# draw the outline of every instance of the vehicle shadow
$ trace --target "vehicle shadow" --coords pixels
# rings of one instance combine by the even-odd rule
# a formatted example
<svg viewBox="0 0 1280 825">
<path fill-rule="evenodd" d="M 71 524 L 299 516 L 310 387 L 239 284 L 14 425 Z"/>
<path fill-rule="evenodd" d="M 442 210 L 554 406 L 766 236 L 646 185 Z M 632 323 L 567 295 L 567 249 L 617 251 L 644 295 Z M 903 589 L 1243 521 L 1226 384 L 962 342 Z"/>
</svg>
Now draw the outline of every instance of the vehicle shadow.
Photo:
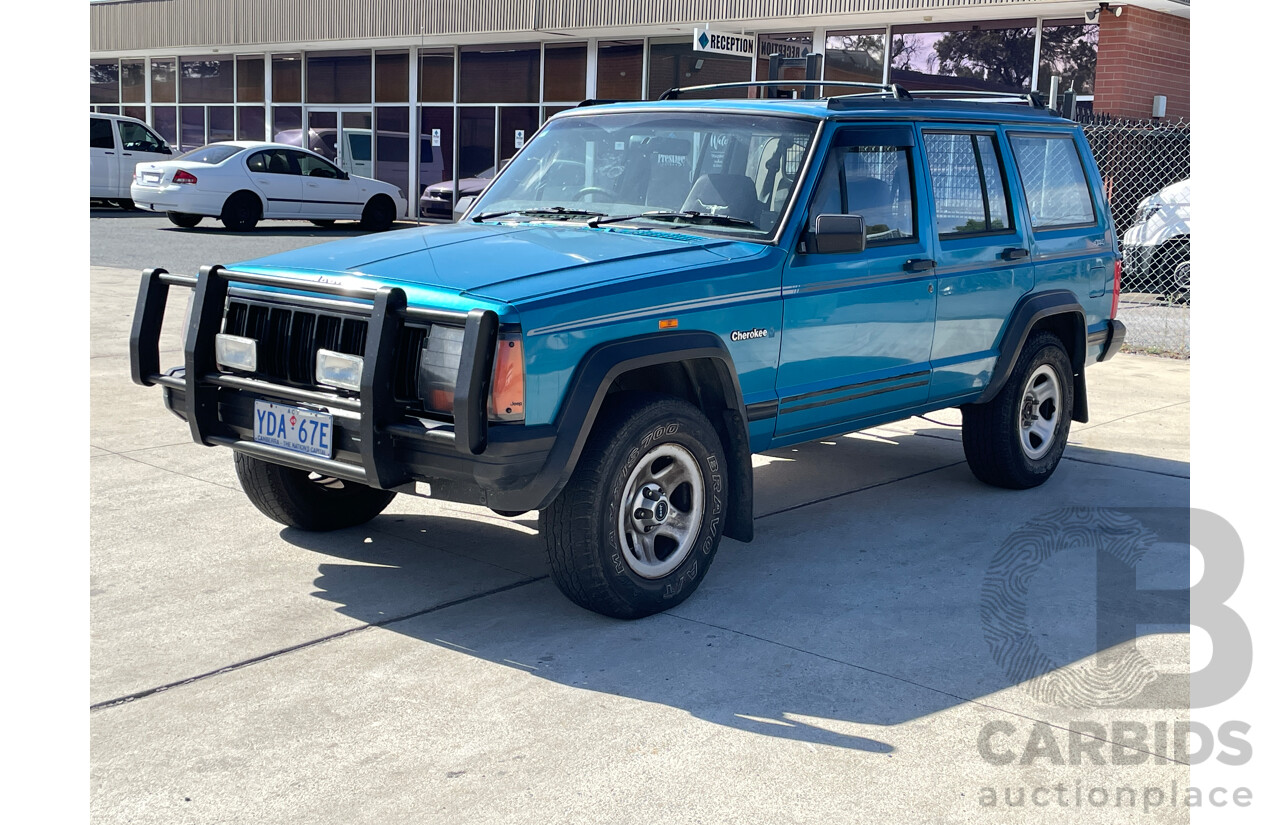
<svg viewBox="0 0 1280 825">
<path fill-rule="evenodd" d="M 712 570 L 697 594 L 669 612 L 630 623 L 607 619 L 572 605 L 547 578 L 542 544 L 530 515 L 507 522 L 450 515 L 384 514 L 364 530 L 321 535 L 285 530 L 285 540 L 351 562 L 320 564 L 314 592 L 340 613 L 400 634 L 567 686 L 664 705 L 727 727 L 775 737 L 883 754 L 893 752 L 892 727 L 1023 684 L 1032 698 L 1035 684 L 1066 667 L 1090 666 L 1096 654 L 1132 639 L 1135 621 L 1124 601 L 1141 580 L 1147 608 L 1156 605 L 1169 622 L 1141 627 L 1141 633 L 1189 633 L 1184 589 L 1189 578 L 1187 487 L 1184 479 L 1146 473 L 1138 484 L 1109 467 L 1066 463 L 1042 489 L 1017 493 L 985 487 L 954 461 L 957 446 L 948 439 L 902 436 L 893 440 L 840 438 L 808 445 L 793 460 L 756 467 L 757 489 L 808 486 L 816 501 L 757 517 L 753 544 L 724 540 Z M 508 572 L 509 585 L 436 612 L 432 589 L 462 556 Z M 933 467 L 885 484 L 875 469 L 911 451 L 934 456 Z M 1137 529 L 1144 551 L 1116 561 L 1095 545 Z M 1189 699 L 1181 682 L 1162 686 L 1169 707 L 1186 707 Z M 996 647 L 1008 633 L 1019 633 L 1020 655 L 1011 659 Z M 841 468 L 840 484 L 858 495 L 826 495 L 834 468 Z M 394 622 L 407 597 L 417 597 L 422 613 Z"/>
</svg>

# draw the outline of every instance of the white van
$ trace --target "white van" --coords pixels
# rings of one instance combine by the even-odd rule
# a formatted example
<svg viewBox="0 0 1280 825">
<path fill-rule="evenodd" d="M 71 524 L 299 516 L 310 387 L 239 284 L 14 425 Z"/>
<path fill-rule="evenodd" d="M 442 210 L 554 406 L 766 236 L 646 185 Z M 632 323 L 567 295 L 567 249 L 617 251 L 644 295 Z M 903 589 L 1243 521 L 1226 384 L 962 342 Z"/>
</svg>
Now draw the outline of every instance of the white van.
<svg viewBox="0 0 1280 825">
<path fill-rule="evenodd" d="M 143 122 L 134 118 L 116 115 L 90 113 L 90 198 L 112 200 L 127 208 L 132 207 L 130 192 L 135 166 L 138 162 L 150 162 L 170 159 L 174 152 L 168 144 Z"/>
</svg>

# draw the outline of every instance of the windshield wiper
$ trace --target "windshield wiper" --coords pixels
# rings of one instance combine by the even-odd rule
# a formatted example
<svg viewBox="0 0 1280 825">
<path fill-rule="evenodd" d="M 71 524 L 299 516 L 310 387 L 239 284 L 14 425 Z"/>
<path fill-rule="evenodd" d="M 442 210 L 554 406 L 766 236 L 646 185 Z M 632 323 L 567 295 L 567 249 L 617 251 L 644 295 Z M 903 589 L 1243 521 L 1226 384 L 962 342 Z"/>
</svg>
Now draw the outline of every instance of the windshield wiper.
<svg viewBox="0 0 1280 825">
<path fill-rule="evenodd" d="M 474 222 L 481 222 L 515 214 L 520 214 L 545 217 L 549 216 L 560 217 L 586 217 L 593 218 L 604 217 L 606 213 L 595 211 L 572 209 L 560 206 L 548 208 L 516 209 L 482 214 L 470 219 Z"/>
<path fill-rule="evenodd" d="M 755 223 L 749 220 L 729 215 L 720 215 L 692 210 L 672 212 L 657 211 L 630 215 L 602 217 L 593 218 L 586 223 L 593 228 L 603 224 L 644 218 L 658 220 L 686 220 L 692 222 L 704 222 L 714 224 L 730 226 L 739 226 L 757 228 Z"/>
</svg>

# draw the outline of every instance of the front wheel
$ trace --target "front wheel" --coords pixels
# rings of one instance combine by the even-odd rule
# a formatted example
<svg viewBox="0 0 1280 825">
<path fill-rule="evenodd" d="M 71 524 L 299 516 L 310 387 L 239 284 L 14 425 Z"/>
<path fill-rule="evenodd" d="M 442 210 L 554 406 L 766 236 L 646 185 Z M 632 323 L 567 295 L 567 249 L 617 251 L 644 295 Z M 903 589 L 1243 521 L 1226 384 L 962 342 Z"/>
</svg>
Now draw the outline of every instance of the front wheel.
<svg viewBox="0 0 1280 825">
<path fill-rule="evenodd" d="M 548 509 L 540 513 L 540 531 L 545 539 L 552 576 L 564 595 L 581 606 L 610 617 L 632 619 L 664 611 L 690 596 L 706 574 L 718 547 L 727 494 L 723 448 L 715 431 L 701 411 L 684 400 L 663 396 L 631 393 L 613 396 L 598 420 L 569 483 Z"/>
<path fill-rule="evenodd" d="M 383 231 L 391 227 L 395 220 L 395 206 L 390 199 L 382 194 L 371 199 L 364 208 L 360 222 L 361 227 L 368 231 Z"/>
<path fill-rule="evenodd" d="M 226 228 L 235 231 L 248 231 L 253 229 L 262 217 L 262 205 L 258 198 L 251 193 L 242 191 L 234 194 L 225 202 L 220 218 Z"/>
<path fill-rule="evenodd" d="M 1000 392 L 988 403 L 963 406 L 963 446 L 970 469 L 978 479 L 992 485 L 1012 489 L 1028 489 L 1046 482 L 1059 463 L 1067 442 L 1074 405 L 1073 369 L 1059 338 L 1051 333 L 1041 332 L 1031 337 L 1024 347 L 1014 368 Z"/>
<path fill-rule="evenodd" d="M 382 512 L 396 496 L 393 492 L 270 463 L 236 452 L 234 458 L 236 472 L 244 492 L 257 509 L 280 524 L 308 531 L 330 531 L 364 524 Z"/>
<path fill-rule="evenodd" d="M 192 228 L 198 225 L 202 221 L 202 216 L 193 214 L 176 212 L 166 212 L 166 216 L 171 223 L 183 228 Z"/>
</svg>

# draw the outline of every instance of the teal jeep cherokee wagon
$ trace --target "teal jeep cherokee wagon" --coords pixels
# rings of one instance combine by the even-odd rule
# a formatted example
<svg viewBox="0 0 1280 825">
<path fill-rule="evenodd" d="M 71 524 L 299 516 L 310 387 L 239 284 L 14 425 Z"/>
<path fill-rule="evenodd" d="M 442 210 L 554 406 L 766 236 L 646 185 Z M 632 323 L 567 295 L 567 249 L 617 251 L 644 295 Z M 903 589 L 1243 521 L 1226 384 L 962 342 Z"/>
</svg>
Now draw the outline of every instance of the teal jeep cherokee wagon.
<svg viewBox="0 0 1280 825">
<path fill-rule="evenodd" d="M 699 586 L 723 536 L 749 542 L 753 533 L 752 453 L 865 428 L 946 407 L 962 409 L 964 454 L 977 478 L 1014 490 L 1042 484 L 1059 463 L 1072 421 L 1087 421 L 1085 367 L 1119 350 L 1117 237 L 1100 177 L 1081 130 L 1030 95 L 1021 98 L 825 83 L 826 98 L 812 98 L 814 83 L 801 98 L 783 98 L 775 82 L 757 99 L 689 99 L 687 90 L 671 90 L 660 101 L 586 104 L 552 117 L 456 223 L 363 236 L 186 275 L 144 271 L 131 338 L 133 379 L 163 388 L 165 402 L 201 444 L 230 447 L 245 494 L 267 517 L 303 530 L 331 530 L 370 521 L 400 492 L 481 504 L 508 516 L 537 509 L 554 580 L 570 600 L 609 616 L 635 618 L 679 604 Z M 192 287 L 182 366 L 159 365 L 160 330 L 170 286 Z"/>
</svg>

